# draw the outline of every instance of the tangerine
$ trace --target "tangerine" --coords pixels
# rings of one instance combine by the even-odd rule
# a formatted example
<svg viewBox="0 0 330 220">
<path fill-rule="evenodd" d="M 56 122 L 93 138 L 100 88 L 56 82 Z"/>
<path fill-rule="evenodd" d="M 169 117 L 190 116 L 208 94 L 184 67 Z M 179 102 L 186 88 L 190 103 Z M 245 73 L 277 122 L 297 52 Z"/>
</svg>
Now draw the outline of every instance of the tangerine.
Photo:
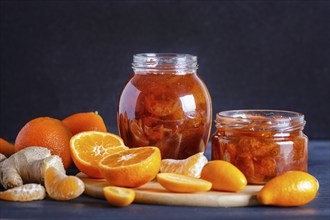
<svg viewBox="0 0 330 220">
<path fill-rule="evenodd" d="M 107 130 L 104 122 L 102 118 L 98 113 L 99 112 L 87 112 L 85 113 L 77 113 L 70 116 L 61 121 L 71 130 L 72 135 L 85 131 L 95 131 L 106 132 Z"/>
<path fill-rule="evenodd" d="M 28 122 L 19 132 L 16 138 L 15 143 L 15 152 L 16 152 L 30 146 L 39 146 L 47 148 L 50 150 L 52 155 L 59 155 L 62 159 L 65 170 L 71 163 L 70 147 L 69 144 L 71 136 L 72 136 L 70 131 L 60 120 L 48 117 L 39 117 Z"/>
<path fill-rule="evenodd" d="M 15 149 L 14 145 L 5 140 L 6 139 L 0 138 L 0 153 L 4 155 L 8 158 L 9 157 L 13 154 L 15 153 Z"/>
</svg>

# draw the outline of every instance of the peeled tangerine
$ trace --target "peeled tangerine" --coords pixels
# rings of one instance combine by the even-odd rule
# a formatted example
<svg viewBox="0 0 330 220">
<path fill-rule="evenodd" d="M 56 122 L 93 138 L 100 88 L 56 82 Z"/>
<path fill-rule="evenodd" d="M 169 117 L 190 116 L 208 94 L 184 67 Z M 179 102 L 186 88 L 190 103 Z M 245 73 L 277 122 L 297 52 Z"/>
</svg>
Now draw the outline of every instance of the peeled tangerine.
<svg viewBox="0 0 330 220">
<path fill-rule="evenodd" d="M 247 184 L 247 180 L 243 173 L 236 167 L 230 163 L 225 161 L 219 160 L 215 160 L 209 162 L 203 167 L 201 175 L 201 178 L 208 181 L 212 183 L 212 190 L 226 191 L 235 192 L 244 189 Z"/>
<path fill-rule="evenodd" d="M 46 194 L 45 188 L 42 185 L 38 184 L 30 183 L 32 184 L 27 184 L 15 187 L 11 189 L 9 189 L 3 192 L 0 192 L 0 200 L 17 201 L 22 202 L 36 200 L 41 200 L 45 198 Z"/>
<path fill-rule="evenodd" d="M 274 178 L 265 184 L 265 185 L 257 195 L 259 202 L 265 205 L 286 206 L 299 206 L 307 204 L 315 198 L 319 188 L 319 184 L 316 178 L 309 174 L 305 172 L 299 171 L 290 171 Z"/>
</svg>

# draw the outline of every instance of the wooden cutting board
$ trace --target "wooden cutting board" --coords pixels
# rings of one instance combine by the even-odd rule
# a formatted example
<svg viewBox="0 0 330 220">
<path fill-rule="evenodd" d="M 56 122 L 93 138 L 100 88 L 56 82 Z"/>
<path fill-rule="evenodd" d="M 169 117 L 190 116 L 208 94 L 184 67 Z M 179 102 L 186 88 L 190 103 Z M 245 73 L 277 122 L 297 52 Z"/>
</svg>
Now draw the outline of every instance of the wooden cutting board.
<svg viewBox="0 0 330 220">
<path fill-rule="evenodd" d="M 137 203 L 153 204 L 164 205 L 187 206 L 221 207 L 233 207 L 252 206 L 259 205 L 256 196 L 257 192 L 263 187 L 260 185 L 249 185 L 243 190 L 237 193 L 222 192 L 216 191 L 212 191 L 197 193 L 173 193 L 166 190 L 158 183 L 153 181 L 142 186 L 137 188 L 132 188 L 136 193 L 134 202 Z M 103 190 L 102 192 L 103 187 L 111 185 L 104 179 L 94 179 L 89 177 L 82 173 L 78 173 L 77 176 L 84 182 L 85 186 L 85 194 L 94 197 L 104 199 Z"/>
</svg>

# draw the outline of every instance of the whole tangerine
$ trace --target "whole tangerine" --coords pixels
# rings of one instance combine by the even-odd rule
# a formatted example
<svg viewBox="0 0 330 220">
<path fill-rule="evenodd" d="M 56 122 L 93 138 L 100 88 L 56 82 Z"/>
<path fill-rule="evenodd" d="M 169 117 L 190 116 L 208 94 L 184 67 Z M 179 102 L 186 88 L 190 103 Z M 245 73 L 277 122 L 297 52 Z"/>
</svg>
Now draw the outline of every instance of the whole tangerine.
<svg viewBox="0 0 330 220">
<path fill-rule="evenodd" d="M 44 147 L 49 149 L 53 155 L 59 155 L 62 159 L 63 164 L 65 169 L 68 168 L 71 163 L 70 146 L 70 139 L 72 135 L 70 131 L 60 120 L 48 117 L 39 117 L 28 122 L 19 132 L 16 138 L 15 143 L 15 152 L 19 151 L 27 147 L 32 146 L 39 146 Z"/>
<path fill-rule="evenodd" d="M 97 113 L 99 112 L 85 112 L 81 113 L 77 113 L 70 116 L 69 116 L 62 121 L 70 130 L 72 134 L 73 135 L 74 135 L 81 132 L 88 131 L 95 131 L 106 132 L 107 130 L 104 122 L 102 117 Z"/>
</svg>

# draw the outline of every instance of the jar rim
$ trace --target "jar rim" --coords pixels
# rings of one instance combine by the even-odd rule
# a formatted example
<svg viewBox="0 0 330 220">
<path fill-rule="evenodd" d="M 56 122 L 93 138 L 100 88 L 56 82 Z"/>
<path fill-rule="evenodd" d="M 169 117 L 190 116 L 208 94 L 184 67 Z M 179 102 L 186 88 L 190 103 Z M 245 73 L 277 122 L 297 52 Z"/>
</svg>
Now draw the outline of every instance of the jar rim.
<svg viewBox="0 0 330 220">
<path fill-rule="evenodd" d="M 254 109 L 246 109 L 244 110 L 232 110 L 222 111 L 216 114 L 216 118 L 215 122 L 217 128 L 226 127 L 245 129 L 252 130 L 269 130 L 290 131 L 299 129 L 303 129 L 306 122 L 302 113 L 291 111 L 282 110 Z"/>
<path fill-rule="evenodd" d="M 134 71 L 137 70 L 137 71 L 141 70 L 146 71 L 150 70 L 153 71 L 166 71 L 181 70 L 185 70 L 193 72 L 198 68 L 197 60 L 197 56 L 189 54 L 181 53 L 141 53 L 133 55 L 133 61 L 132 66 Z"/>
</svg>

